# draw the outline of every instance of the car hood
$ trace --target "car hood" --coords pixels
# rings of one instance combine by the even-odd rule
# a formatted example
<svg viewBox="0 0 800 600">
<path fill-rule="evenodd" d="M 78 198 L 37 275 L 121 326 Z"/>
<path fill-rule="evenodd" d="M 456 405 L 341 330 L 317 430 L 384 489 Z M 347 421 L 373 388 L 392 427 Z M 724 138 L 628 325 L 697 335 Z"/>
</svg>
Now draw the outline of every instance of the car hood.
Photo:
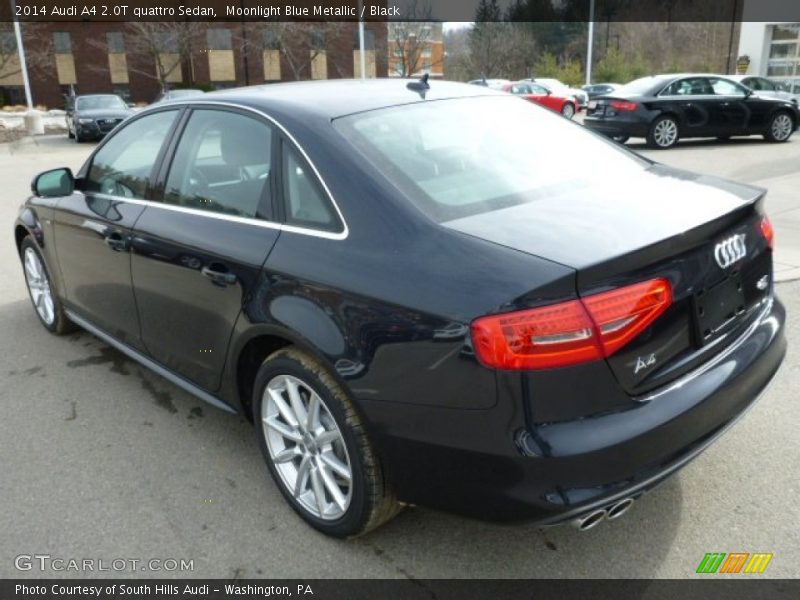
<svg viewBox="0 0 800 600">
<path fill-rule="evenodd" d="M 94 109 L 90 110 L 80 110 L 75 113 L 76 118 L 107 119 L 111 119 L 126 118 L 135 113 L 131 110 L 127 109 Z"/>
<path fill-rule="evenodd" d="M 763 189 L 654 164 L 622 182 L 610 177 L 601 182 L 566 184 L 558 191 L 541 199 L 507 208 L 443 223 L 449 228 L 580 270 L 587 269 L 651 247 L 667 245 L 677 254 L 685 246 L 696 242 L 686 232 L 732 213 L 754 202 L 764 194 Z"/>
</svg>

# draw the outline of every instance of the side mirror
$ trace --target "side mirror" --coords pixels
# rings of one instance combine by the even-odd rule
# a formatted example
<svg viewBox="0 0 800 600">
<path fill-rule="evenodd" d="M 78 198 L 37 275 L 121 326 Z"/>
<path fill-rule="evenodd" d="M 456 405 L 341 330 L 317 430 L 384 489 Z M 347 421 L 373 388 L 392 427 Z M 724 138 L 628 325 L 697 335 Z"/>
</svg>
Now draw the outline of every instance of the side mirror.
<svg viewBox="0 0 800 600">
<path fill-rule="evenodd" d="M 57 197 L 68 196 L 73 193 L 75 186 L 75 180 L 71 170 L 68 168 L 60 168 L 39 173 L 34 179 L 31 186 L 32 191 L 36 196 L 43 197 Z"/>
</svg>

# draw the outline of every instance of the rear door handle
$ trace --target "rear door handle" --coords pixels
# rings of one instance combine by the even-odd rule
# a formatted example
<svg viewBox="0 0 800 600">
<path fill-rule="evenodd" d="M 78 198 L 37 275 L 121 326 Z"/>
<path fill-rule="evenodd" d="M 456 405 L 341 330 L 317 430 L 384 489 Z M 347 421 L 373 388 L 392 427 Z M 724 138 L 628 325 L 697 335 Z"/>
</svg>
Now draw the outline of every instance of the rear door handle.
<svg viewBox="0 0 800 600">
<path fill-rule="evenodd" d="M 113 250 L 117 252 L 125 251 L 129 248 L 129 243 L 127 239 L 123 237 L 121 233 L 117 232 L 113 232 L 104 238 L 104 242 Z"/>
<path fill-rule="evenodd" d="M 225 287 L 224 286 L 235 284 L 237 280 L 236 274 L 230 272 L 221 270 L 223 267 L 220 265 L 212 265 L 217 268 L 213 268 L 206 266 L 202 267 L 201 274 L 212 281 L 216 285 Z"/>
</svg>

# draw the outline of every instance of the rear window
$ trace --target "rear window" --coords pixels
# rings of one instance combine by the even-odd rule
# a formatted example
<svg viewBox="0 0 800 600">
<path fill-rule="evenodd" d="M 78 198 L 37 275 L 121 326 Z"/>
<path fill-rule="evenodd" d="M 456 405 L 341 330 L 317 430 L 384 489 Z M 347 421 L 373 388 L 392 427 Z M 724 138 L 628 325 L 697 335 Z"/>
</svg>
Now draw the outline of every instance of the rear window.
<svg viewBox="0 0 800 600">
<path fill-rule="evenodd" d="M 611 179 L 623 181 L 627 173 L 642 170 L 648 163 L 631 153 L 548 110 L 512 96 L 490 96 L 425 102 L 371 111 L 336 119 L 335 126 L 374 165 L 421 210 L 437 222 L 444 222 L 534 201 Z"/>
<path fill-rule="evenodd" d="M 614 94 L 629 95 L 647 95 L 654 94 L 661 90 L 669 80 L 668 78 L 656 78 L 649 76 L 634 80 L 616 89 Z"/>
</svg>

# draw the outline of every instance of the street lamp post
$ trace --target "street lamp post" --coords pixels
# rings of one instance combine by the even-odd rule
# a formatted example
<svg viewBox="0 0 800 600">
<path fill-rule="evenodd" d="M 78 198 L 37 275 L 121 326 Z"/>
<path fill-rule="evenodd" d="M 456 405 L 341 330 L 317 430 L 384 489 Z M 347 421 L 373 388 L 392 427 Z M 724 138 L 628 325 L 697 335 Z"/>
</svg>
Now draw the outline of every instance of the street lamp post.
<svg viewBox="0 0 800 600">
<path fill-rule="evenodd" d="M 25 54 L 19 21 L 15 19 L 13 23 L 18 54 L 28 110 L 29 111 L 33 111 L 33 103 L 28 74 Z M 16 12 L 15 0 L 11 0 L 12 20 Z"/>
<path fill-rule="evenodd" d="M 586 85 L 591 85 L 592 61 L 593 40 L 594 32 L 594 16 L 595 0 L 590 0 L 590 9 L 588 29 L 587 59 L 586 62 Z"/>
<path fill-rule="evenodd" d="M 358 6 L 359 16 L 358 14 L 359 22 L 358 26 L 359 38 L 359 52 L 360 60 L 361 80 L 366 79 L 366 68 L 365 45 L 365 37 L 364 22 L 362 16 L 362 0 L 359 0 Z"/>
</svg>

